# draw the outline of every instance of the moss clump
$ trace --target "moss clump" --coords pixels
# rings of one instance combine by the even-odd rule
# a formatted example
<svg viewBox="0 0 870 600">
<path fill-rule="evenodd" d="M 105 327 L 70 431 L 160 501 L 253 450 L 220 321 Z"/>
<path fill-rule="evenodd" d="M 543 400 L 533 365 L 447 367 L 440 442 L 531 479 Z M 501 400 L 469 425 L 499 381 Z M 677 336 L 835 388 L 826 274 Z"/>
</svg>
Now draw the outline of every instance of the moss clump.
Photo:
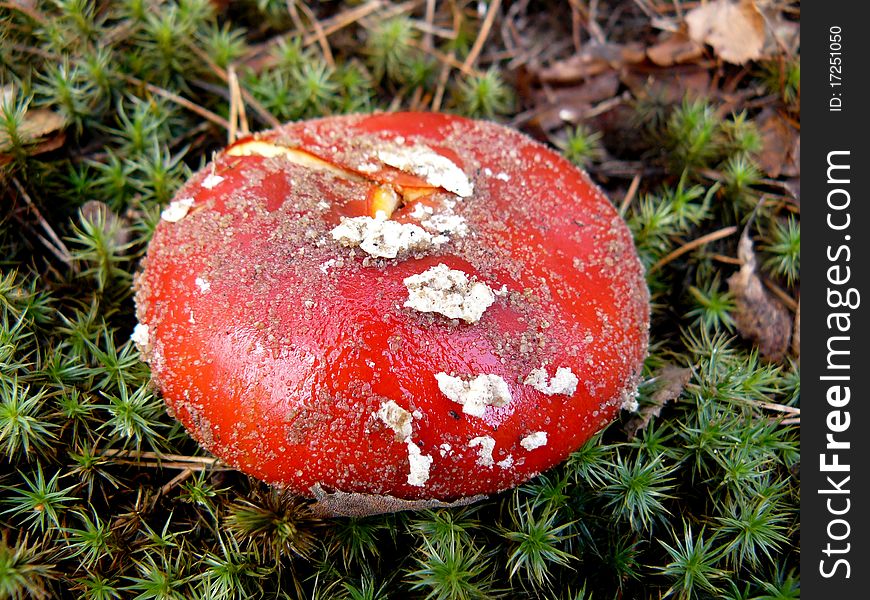
<svg viewBox="0 0 870 600">
<path fill-rule="evenodd" d="M 0 596 L 111 598 L 349 598 L 634 597 L 798 598 L 798 430 L 786 417 L 795 415 L 800 393 L 798 361 L 770 364 L 736 334 L 734 297 L 725 282 L 735 269 L 737 235 L 724 235 L 682 254 L 673 251 L 705 234 L 750 224 L 765 275 L 788 297 L 799 293 L 800 225 L 798 210 L 760 168 L 759 108 L 723 107 L 715 96 L 674 101 L 633 89 L 620 117 L 635 128 L 618 140 L 607 122 L 544 125 L 527 115 L 540 107 L 522 76 L 531 56 L 554 61 L 570 52 L 570 18 L 552 21 L 564 5 L 502 9 L 477 58 L 463 66 L 486 20 L 471 3 L 438 3 L 434 21 L 427 25 L 423 7 L 385 6 L 367 14 L 361 2 L 303 4 L 265 1 L 229 3 L 198 1 L 100 3 L 58 0 L 0 7 L 0 506 Z M 231 114 L 230 67 L 237 73 L 252 130 L 290 119 L 361 110 L 431 107 L 528 124 L 528 131 L 550 137 L 620 200 L 632 175 L 614 175 L 614 162 L 641 166 L 640 188 L 621 207 L 638 243 L 653 294 L 652 344 L 639 397 L 641 407 L 658 405 L 671 385 L 670 402 L 631 439 L 622 428 L 634 417 L 626 413 L 564 464 L 514 490 L 474 506 L 355 519 L 317 519 L 303 502 L 213 465 L 164 409 L 129 337 L 135 323 L 130 282 L 162 209 L 185 178 L 225 142 Z M 741 84 L 745 96 L 773 93 L 789 118 L 799 118 L 799 61 L 794 57 L 759 64 Z M 621 11 L 634 39 L 652 38 L 653 28 L 632 3 L 612 2 L 599 10 Z M 553 44 L 534 43 L 537 26 L 560 38 Z M 685 386 L 667 379 L 674 369 L 683 370 Z"/>
</svg>

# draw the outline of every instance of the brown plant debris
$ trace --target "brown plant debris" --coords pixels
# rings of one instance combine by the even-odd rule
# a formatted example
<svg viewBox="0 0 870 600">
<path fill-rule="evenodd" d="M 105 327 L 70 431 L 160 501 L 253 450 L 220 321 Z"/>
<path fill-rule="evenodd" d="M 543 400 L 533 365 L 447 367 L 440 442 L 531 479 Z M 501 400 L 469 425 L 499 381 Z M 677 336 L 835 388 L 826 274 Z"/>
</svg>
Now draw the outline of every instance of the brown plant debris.
<svg viewBox="0 0 870 600">
<path fill-rule="evenodd" d="M 655 391 L 650 397 L 650 403 L 643 405 L 635 416 L 627 422 L 623 429 L 626 433 L 629 440 L 634 439 L 640 431 L 646 428 L 653 417 L 658 417 L 665 404 L 679 397 L 691 378 L 692 373 L 691 369 L 674 365 L 665 365 L 654 379 L 658 385 Z"/>
<path fill-rule="evenodd" d="M 789 348 L 792 329 L 792 318 L 787 309 L 766 290 L 757 272 L 757 263 L 747 226 L 742 235 L 738 247 L 738 257 L 742 265 L 740 269 L 728 279 L 729 289 L 735 298 L 736 308 L 734 316 L 738 331 L 743 338 L 748 340 L 757 346 L 762 357 L 772 362 L 778 362 L 782 360 Z"/>
<path fill-rule="evenodd" d="M 690 38 L 700 43 L 705 43 L 712 46 L 717 56 L 728 63 L 741 64 L 761 58 L 765 43 L 765 25 L 764 18 L 753 0 L 742 0 L 736 3 L 729 0 L 717 0 L 699 6 L 688 13 L 685 18 Z"/>
<path fill-rule="evenodd" d="M 759 165 L 770 178 L 787 177 L 796 177 L 800 175 L 800 133 L 785 119 L 778 113 L 770 109 L 766 109 L 758 116 L 757 121 L 762 138 L 762 150 L 758 157 Z"/>
<path fill-rule="evenodd" d="M 310 489 L 317 501 L 309 507 L 315 515 L 323 517 L 362 517 L 407 510 L 418 510 L 440 508 L 451 508 L 471 504 L 485 499 L 486 495 L 480 495 L 464 498 L 450 502 L 444 502 L 436 500 L 406 500 L 387 495 L 380 495 L 337 491 L 328 492 L 318 484 Z"/>
</svg>

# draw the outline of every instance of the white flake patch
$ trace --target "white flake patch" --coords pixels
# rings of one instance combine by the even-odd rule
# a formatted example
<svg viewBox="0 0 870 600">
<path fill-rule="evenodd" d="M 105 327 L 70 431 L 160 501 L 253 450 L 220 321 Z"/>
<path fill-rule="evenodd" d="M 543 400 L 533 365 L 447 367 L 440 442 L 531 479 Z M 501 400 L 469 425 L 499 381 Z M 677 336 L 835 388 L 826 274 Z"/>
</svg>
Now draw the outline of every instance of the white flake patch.
<svg viewBox="0 0 870 600">
<path fill-rule="evenodd" d="M 381 404 L 380 408 L 376 414 L 383 422 L 395 432 L 397 440 L 409 442 L 412 432 L 412 424 L 413 418 L 412 413 L 402 408 L 394 400 L 389 400 Z"/>
<path fill-rule="evenodd" d="M 464 217 L 449 212 L 435 214 L 425 220 L 421 221 L 421 225 L 425 228 L 436 233 L 443 234 L 455 234 L 464 237 L 468 232 L 468 226 Z"/>
<path fill-rule="evenodd" d="M 506 458 L 496 463 L 496 465 L 503 469 L 508 469 L 512 467 L 514 463 L 514 458 L 509 454 Z"/>
<path fill-rule="evenodd" d="M 621 409 L 634 413 L 638 412 L 639 407 L 639 403 L 637 399 L 638 393 L 637 389 L 634 392 L 626 395 L 620 406 Z"/>
<path fill-rule="evenodd" d="M 472 416 L 483 417 L 486 406 L 502 407 L 509 403 L 512 399 L 509 388 L 505 380 L 498 375 L 488 374 L 481 374 L 469 382 L 442 372 L 435 375 L 440 390 L 451 400 L 463 405 L 463 412 Z"/>
<path fill-rule="evenodd" d="M 410 214 L 411 217 L 417 219 L 423 219 L 423 218 L 433 214 L 434 210 L 431 206 L 424 205 L 424 204 L 419 203 L 414 206 L 414 208 Z"/>
<path fill-rule="evenodd" d="M 210 289 L 210 282 L 200 277 L 195 278 L 195 283 L 199 289 L 201 293 L 206 294 Z"/>
<path fill-rule="evenodd" d="M 490 467 L 494 465 L 493 452 L 496 442 L 491 436 L 482 436 L 471 439 L 468 444 L 469 448 L 479 447 L 477 463 L 478 465 Z"/>
<path fill-rule="evenodd" d="M 370 174 L 374 173 L 380 170 L 380 167 L 376 164 L 368 162 L 359 164 L 356 168 L 356 170 L 363 173 Z"/>
<path fill-rule="evenodd" d="M 202 180 L 201 186 L 207 189 L 212 189 L 222 182 L 225 178 L 221 176 L 212 173 Z"/>
<path fill-rule="evenodd" d="M 430 475 L 429 471 L 433 460 L 432 456 L 423 455 L 419 447 L 409 439 L 407 442 L 410 471 L 407 478 L 408 485 L 420 487 L 424 486 Z"/>
<path fill-rule="evenodd" d="M 394 258 L 401 252 L 419 252 L 427 250 L 434 244 L 433 237 L 419 226 L 412 224 L 403 224 L 387 219 L 384 211 L 378 211 L 375 218 L 365 216 L 342 219 L 341 223 L 331 230 L 332 238 L 344 247 L 358 247 L 373 257 Z"/>
<path fill-rule="evenodd" d="M 329 269 L 337 264 L 337 259 L 329 259 L 319 265 L 319 269 L 325 274 L 328 274 Z"/>
<path fill-rule="evenodd" d="M 568 367 L 559 367 L 556 371 L 555 376 L 549 379 L 546 369 L 542 366 L 541 368 L 533 369 L 523 382 L 524 383 L 547 395 L 553 395 L 560 394 L 569 396 L 573 395 L 576 390 L 579 381 L 576 375 Z"/>
<path fill-rule="evenodd" d="M 161 213 L 161 219 L 170 222 L 177 222 L 184 218 L 188 213 L 194 202 L 194 198 L 182 198 L 177 200 L 173 200 Z"/>
<path fill-rule="evenodd" d="M 441 457 L 444 457 L 452 453 L 452 448 L 451 444 L 447 443 L 443 443 L 439 446 L 439 450 Z"/>
<path fill-rule="evenodd" d="M 462 170 L 455 163 L 428 147 L 420 144 L 405 146 L 398 143 L 377 151 L 377 158 L 389 166 L 417 175 L 427 181 L 430 185 L 443 188 L 461 197 L 471 196 L 473 192 L 473 185 Z"/>
<path fill-rule="evenodd" d="M 470 279 L 463 271 L 451 269 L 442 263 L 421 273 L 404 279 L 404 283 L 408 290 L 410 296 L 403 306 L 423 312 L 435 312 L 452 319 L 461 319 L 469 323 L 475 323 L 479 321 L 484 312 L 495 300 L 493 292 L 486 284 Z"/>
<path fill-rule="evenodd" d="M 521 439 L 520 445 L 527 450 L 531 451 L 547 444 L 547 433 L 543 431 L 538 431 L 527 436 Z"/>
<path fill-rule="evenodd" d="M 131 339 L 141 352 L 148 348 L 150 341 L 149 325 L 138 323 L 137 322 L 130 337 Z"/>
</svg>

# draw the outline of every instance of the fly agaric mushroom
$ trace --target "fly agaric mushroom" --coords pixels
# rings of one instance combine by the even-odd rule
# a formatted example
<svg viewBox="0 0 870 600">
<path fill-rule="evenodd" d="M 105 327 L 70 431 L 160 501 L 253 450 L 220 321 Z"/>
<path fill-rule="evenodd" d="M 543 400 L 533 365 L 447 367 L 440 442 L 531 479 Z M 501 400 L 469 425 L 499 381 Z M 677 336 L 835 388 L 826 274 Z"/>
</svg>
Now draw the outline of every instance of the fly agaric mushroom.
<svg viewBox="0 0 870 600">
<path fill-rule="evenodd" d="M 633 399 L 648 341 L 648 291 L 629 231 L 606 198 L 583 173 L 542 145 L 499 125 L 440 114 L 402 113 L 335 117 L 292 124 L 235 142 L 189 180 L 162 214 L 136 284 L 137 326 L 133 337 L 152 370 L 154 381 L 174 414 L 206 449 L 248 474 L 303 495 L 336 499 L 329 510 L 343 514 L 416 507 L 471 498 L 512 487 L 559 463 L 613 418 L 621 405 Z"/>
</svg>

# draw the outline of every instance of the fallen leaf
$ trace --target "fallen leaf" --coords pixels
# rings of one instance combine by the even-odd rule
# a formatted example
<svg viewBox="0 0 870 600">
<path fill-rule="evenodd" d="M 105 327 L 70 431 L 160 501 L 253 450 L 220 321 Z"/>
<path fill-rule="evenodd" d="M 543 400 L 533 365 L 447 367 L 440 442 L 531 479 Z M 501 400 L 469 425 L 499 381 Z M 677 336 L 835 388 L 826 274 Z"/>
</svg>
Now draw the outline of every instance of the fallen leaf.
<svg viewBox="0 0 870 600">
<path fill-rule="evenodd" d="M 650 396 L 648 404 L 644 404 L 633 418 L 626 423 L 624 429 L 629 440 L 634 439 L 639 432 L 647 427 L 652 417 L 658 417 L 665 404 L 679 397 L 693 374 L 689 368 L 666 365 L 658 373 L 654 379 L 657 384 L 655 392 Z"/>
<path fill-rule="evenodd" d="M 734 317 L 737 329 L 741 336 L 757 346 L 762 357 L 772 362 L 780 362 L 788 351 L 792 330 L 792 317 L 786 308 L 767 291 L 757 273 L 757 263 L 748 227 L 744 230 L 738 245 L 738 258 L 742 264 L 741 269 L 728 279 L 729 290 L 734 295 L 736 307 Z"/>
<path fill-rule="evenodd" d="M 665 39 L 647 49 L 646 53 L 651 62 L 658 66 L 665 67 L 694 61 L 703 55 L 703 46 L 691 38 L 684 32 L 678 31 L 679 32 L 669 34 Z"/>
<path fill-rule="evenodd" d="M 585 115 L 590 112 L 597 103 L 613 99 L 617 94 L 620 83 L 618 75 L 614 72 L 607 72 L 594 77 L 578 85 L 547 90 L 539 90 L 533 93 L 533 101 L 537 107 L 534 114 L 528 121 L 529 126 L 537 128 L 544 132 L 562 128 L 567 123 L 577 123 L 585 120 Z"/>
<path fill-rule="evenodd" d="M 309 507 L 316 516 L 327 517 L 363 517 L 406 510 L 418 510 L 441 508 L 450 508 L 468 505 L 486 499 L 485 495 L 479 495 L 463 498 L 450 502 L 443 502 L 435 499 L 413 500 L 402 499 L 387 495 L 379 495 L 338 491 L 331 492 L 326 490 L 318 483 L 310 489 L 317 501 Z"/>
<path fill-rule="evenodd" d="M 772 11 L 769 9 L 764 12 L 767 17 L 766 21 L 767 27 L 767 33 L 764 47 L 762 54 L 767 57 L 777 55 L 784 51 L 787 54 L 792 55 L 796 54 L 800 45 L 800 26 L 798 22 L 785 19 L 781 13 Z"/>
<path fill-rule="evenodd" d="M 735 2 L 728 0 L 715 0 L 690 10 L 685 18 L 690 38 L 696 42 L 709 44 L 723 61 L 738 64 L 743 64 L 750 60 L 755 60 L 762 57 L 766 36 L 764 18 L 753 0 L 742 0 Z"/>
<path fill-rule="evenodd" d="M 800 175 L 800 133 L 776 112 L 772 110 L 764 110 L 756 119 L 762 139 L 762 149 L 758 157 L 759 165 L 769 177 L 775 179 L 781 176 L 796 177 Z"/>
<path fill-rule="evenodd" d="M 638 45 L 631 45 L 623 46 L 615 44 L 588 44 L 579 52 L 566 59 L 555 62 L 547 67 L 537 70 L 535 74 L 540 82 L 550 84 L 569 84 L 578 82 L 606 72 L 620 69 L 623 65 L 640 62 L 644 59 L 644 50 Z"/>
<path fill-rule="evenodd" d="M 18 128 L 17 133 L 21 144 L 26 147 L 27 154 L 32 155 L 56 149 L 62 145 L 65 140 L 65 136 L 62 130 L 66 124 L 64 118 L 59 114 L 53 111 L 45 109 L 26 109 L 21 123 Z M 12 160 L 8 153 L 11 149 L 11 141 L 7 129 L 3 127 L 0 131 L 0 162 Z M 15 95 L 15 89 L 8 85 L 0 89 L 0 96 L 4 103 L 11 102 Z"/>
<path fill-rule="evenodd" d="M 711 89 L 711 78 L 709 69 L 695 64 L 688 65 L 677 65 L 667 68 L 659 68 L 633 69 L 622 74 L 622 81 L 636 98 L 650 97 L 665 103 L 679 103 L 685 98 L 710 98 L 716 91 Z"/>
</svg>

